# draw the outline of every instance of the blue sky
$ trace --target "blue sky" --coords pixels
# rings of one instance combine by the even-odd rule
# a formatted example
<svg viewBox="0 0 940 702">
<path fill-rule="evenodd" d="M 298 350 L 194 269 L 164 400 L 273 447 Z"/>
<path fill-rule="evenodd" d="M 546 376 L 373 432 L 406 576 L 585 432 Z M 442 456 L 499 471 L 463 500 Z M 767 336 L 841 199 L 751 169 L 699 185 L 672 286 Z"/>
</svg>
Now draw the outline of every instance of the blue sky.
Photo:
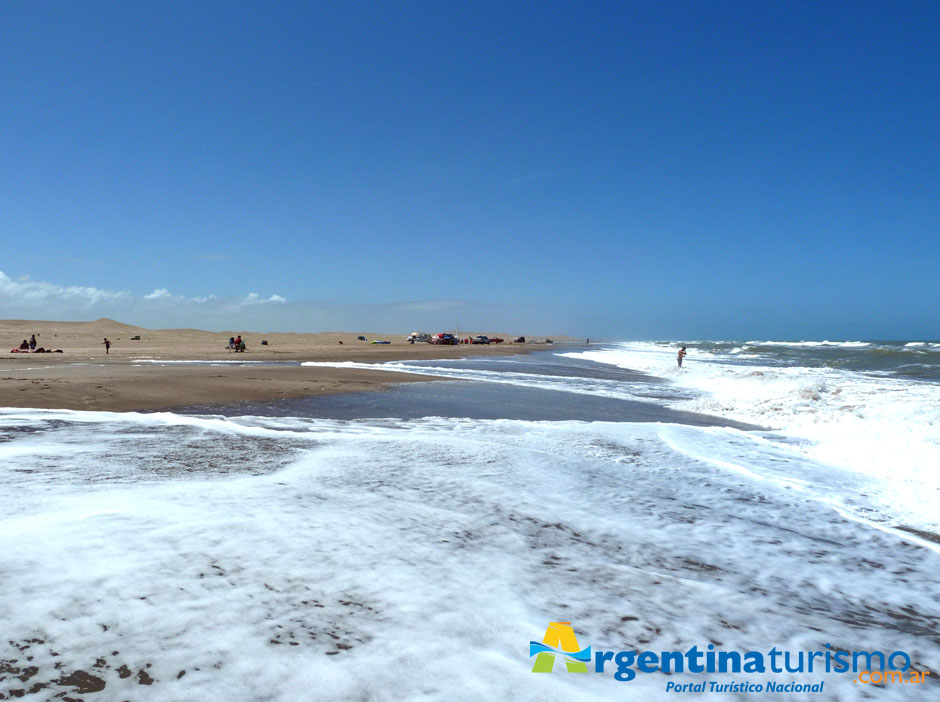
<svg viewBox="0 0 940 702">
<path fill-rule="evenodd" d="M 810 2 L 497 2 L 173 3 L 4 3 L 0 8 L 0 152 L 0 317 L 91 319 L 105 315 L 141 325 L 281 330 L 465 328 L 617 338 L 937 338 L 940 228 L 940 3 Z"/>
</svg>

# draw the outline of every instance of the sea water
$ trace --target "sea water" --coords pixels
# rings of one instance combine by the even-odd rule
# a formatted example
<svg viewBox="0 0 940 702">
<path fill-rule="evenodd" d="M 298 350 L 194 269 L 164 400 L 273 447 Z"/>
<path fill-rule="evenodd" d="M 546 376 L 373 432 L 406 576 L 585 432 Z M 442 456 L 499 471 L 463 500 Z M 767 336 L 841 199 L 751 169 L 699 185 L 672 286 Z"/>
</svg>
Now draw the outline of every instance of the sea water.
<svg viewBox="0 0 940 702">
<path fill-rule="evenodd" d="M 688 355 L 681 370 L 676 361 L 676 345 L 664 343 L 621 344 L 596 351 L 572 354 L 579 358 L 636 369 L 668 380 L 671 386 L 690 392 L 687 397 L 665 401 L 670 407 L 721 416 L 775 428 L 771 441 L 795 443 L 802 453 L 823 463 L 871 476 L 890 498 L 881 516 L 940 532 L 940 343 L 925 342 L 805 341 L 797 342 L 749 341 L 745 342 L 700 342 L 687 345 Z"/>
<path fill-rule="evenodd" d="M 666 683 L 740 682 L 732 675 L 648 674 L 620 683 L 609 674 L 530 673 L 529 640 L 541 640 L 550 621 L 570 621 L 581 646 L 604 650 L 680 650 L 711 645 L 721 650 L 904 650 L 918 670 L 940 670 L 940 625 L 937 479 L 925 461 L 935 449 L 933 379 L 895 369 L 839 366 L 809 352 L 768 345 L 690 345 L 684 369 L 675 367 L 674 344 L 623 344 L 512 357 L 374 365 L 468 381 L 404 384 L 384 392 L 175 413 L 117 413 L 0 409 L 0 622 L 0 695 L 32 690 L 32 698 L 167 700 L 454 700 L 666 699 Z M 878 687 L 854 683 L 854 675 L 783 674 L 761 681 L 827 683 L 816 699 L 927 699 L 939 689 L 935 683 Z M 837 452 L 855 437 L 892 462 L 879 464 L 868 451 Z M 749 693 L 709 693 L 697 698 L 749 699 Z M 793 698 L 791 693 L 764 693 L 768 699 Z M 911 419 L 910 435 L 893 431 Z"/>
</svg>

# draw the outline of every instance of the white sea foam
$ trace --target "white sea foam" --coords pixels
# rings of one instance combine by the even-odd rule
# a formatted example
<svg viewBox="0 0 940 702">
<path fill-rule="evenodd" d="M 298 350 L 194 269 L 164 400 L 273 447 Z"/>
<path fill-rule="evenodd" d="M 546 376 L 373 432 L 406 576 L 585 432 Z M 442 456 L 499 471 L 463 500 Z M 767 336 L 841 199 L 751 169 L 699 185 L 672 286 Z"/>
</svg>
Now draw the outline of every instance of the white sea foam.
<svg viewBox="0 0 940 702">
<path fill-rule="evenodd" d="M 903 345 L 907 348 L 921 349 L 928 348 L 932 350 L 936 350 L 940 349 L 940 344 L 933 342 L 910 342 Z"/>
<path fill-rule="evenodd" d="M 917 666 L 936 666 L 940 651 L 934 635 L 940 619 L 934 584 L 940 556 L 901 534 L 843 518 L 839 510 L 856 509 L 838 496 L 874 493 L 881 483 L 857 472 L 833 468 L 755 433 L 674 425 L 451 419 L 357 421 L 0 410 L 0 433 L 15 459 L 0 461 L 0 478 L 9 488 L 0 494 L 0 659 L 39 669 L 29 683 L 54 683 L 65 671 L 84 670 L 107 682 L 106 699 L 173 700 L 537 700 L 662 699 L 666 679 L 657 674 L 618 684 L 609 675 L 532 675 L 527 642 L 540 639 L 549 620 L 572 621 L 581 643 L 599 649 L 683 650 L 714 641 L 727 650 L 822 650 L 826 643 L 851 650 L 908 650 Z M 822 699 L 863 700 L 867 693 L 848 676 L 793 677 L 827 684 Z M 908 700 L 908 689 L 878 689 L 879 700 Z M 25 686 L 10 676 L 0 683 L 2 692 Z M 155 679 L 151 686 L 138 685 L 139 669 Z M 706 676 L 674 675 L 673 682 L 699 681 Z M 876 498 L 868 503 L 871 516 L 879 518 Z"/>
<path fill-rule="evenodd" d="M 248 360 L 234 359 L 202 360 L 174 360 L 146 358 L 132 358 L 131 361 L 135 363 L 146 364 L 171 365 L 175 364 L 186 365 L 215 365 L 230 364 L 237 365 L 260 364 L 271 364 L 271 361 Z"/>
<path fill-rule="evenodd" d="M 940 385 L 831 368 L 786 367 L 768 365 L 729 363 L 734 354 L 713 353 L 689 355 L 684 368 L 678 369 L 673 347 L 652 343 L 630 343 L 607 349 L 564 354 L 637 370 L 669 379 L 675 386 L 694 392 L 694 396 L 664 401 L 675 408 L 711 414 L 775 428 L 788 440 L 796 440 L 805 454 L 826 463 L 868 473 L 882 479 L 890 492 L 901 490 L 917 495 L 927 513 L 940 514 L 940 485 L 934 467 L 940 464 Z"/>
<path fill-rule="evenodd" d="M 500 383 L 628 400 L 655 401 L 675 409 L 704 413 L 775 429 L 780 442 L 794 443 L 807 455 L 831 465 L 867 473 L 884 480 L 884 493 L 903 495 L 898 504 L 898 517 L 933 529 L 940 513 L 940 484 L 932 467 L 940 464 L 940 385 L 837 369 L 762 365 L 751 357 L 746 365 L 731 362 L 742 349 L 693 349 L 684 369 L 677 368 L 674 346 L 658 343 L 631 343 L 593 350 L 565 352 L 557 355 L 614 365 L 670 380 L 670 390 L 647 382 L 533 374 L 453 366 L 441 367 L 395 362 L 377 364 L 351 363 L 304 363 L 309 366 L 332 366 L 424 374 L 440 377 Z M 864 346 L 869 342 L 780 342 L 798 344 Z"/>
<path fill-rule="evenodd" d="M 771 346 L 794 347 L 831 347 L 854 348 L 862 348 L 871 346 L 871 342 L 855 341 L 832 341 L 824 340 L 822 341 L 747 341 L 745 345 L 752 346 Z"/>
<path fill-rule="evenodd" d="M 379 363 L 341 362 L 303 362 L 301 366 L 373 370 L 414 374 L 459 380 L 476 381 L 558 391 L 627 400 L 659 398 L 663 389 L 654 387 L 645 381 L 613 380 L 585 377 L 574 377 L 502 370 L 490 370 L 450 366 L 444 367 L 414 364 L 404 361 Z"/>
</svg>

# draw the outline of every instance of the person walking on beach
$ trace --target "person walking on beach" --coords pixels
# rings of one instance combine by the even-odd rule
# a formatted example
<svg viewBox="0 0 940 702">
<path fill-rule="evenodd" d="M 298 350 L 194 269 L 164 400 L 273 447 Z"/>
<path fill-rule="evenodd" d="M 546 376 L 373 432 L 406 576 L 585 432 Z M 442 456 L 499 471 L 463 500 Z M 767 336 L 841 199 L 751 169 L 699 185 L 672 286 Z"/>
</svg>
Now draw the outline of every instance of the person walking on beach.
<svg viewBox="0 0 940 702">
<path fill-rule="evenodd" d="M 106 351 L 106 355 L 108 355 L 111 344 L 111 343 L 105 336 L 103 343 L 105 345 Z"/>
<path fill-rule="evenodd" d="M 683 359 L 687 354 L 685 345 L 678 350 L 678 358 L 677 356 L 678 364 L 679 369 L 682 367 Z"/>
</svg>

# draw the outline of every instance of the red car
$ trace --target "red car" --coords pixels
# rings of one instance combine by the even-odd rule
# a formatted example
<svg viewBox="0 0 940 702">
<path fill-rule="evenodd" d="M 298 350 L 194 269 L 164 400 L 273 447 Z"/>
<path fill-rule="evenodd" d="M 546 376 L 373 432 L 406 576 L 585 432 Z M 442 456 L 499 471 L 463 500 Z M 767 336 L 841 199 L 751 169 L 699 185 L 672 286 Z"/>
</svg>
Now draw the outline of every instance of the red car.
<svg viewBox="0 0 940 702">
<path fill-rule="evenodd" d="M 440 333 L 431 337 L 429 343 L 443 345 L 456 345 L 460 342 L 454 335 L 446 333 Z"/>
<path fill-rule="evenodd" d="M 499 344 L 504 342 L 504 339 L 496 337 L 490 337 L 489 339 L 489 343 L 494 344 Z"/>
</svg>

